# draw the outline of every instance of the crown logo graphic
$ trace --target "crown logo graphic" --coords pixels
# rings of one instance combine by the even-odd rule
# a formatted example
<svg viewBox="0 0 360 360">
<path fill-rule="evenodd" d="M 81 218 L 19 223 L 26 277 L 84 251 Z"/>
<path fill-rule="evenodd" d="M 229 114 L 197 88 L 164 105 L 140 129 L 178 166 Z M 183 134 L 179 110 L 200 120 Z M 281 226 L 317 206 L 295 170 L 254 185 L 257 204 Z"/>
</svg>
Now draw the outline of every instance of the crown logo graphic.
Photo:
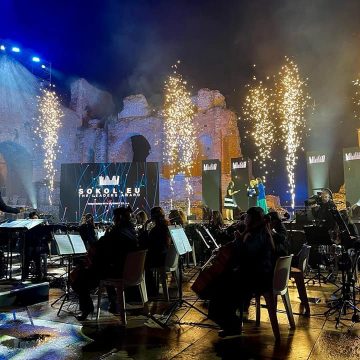
<svg viewBox="0 0 360 360">
<path fill-rule="evenodd" d="M 319 155 L 317 156 L 309 156 L 309 164 L 324 163 L 326 160 L 326 156 L 324 155 Z"/>
<path fill-rule="evenodd" d="M 102 177 L 104 176 L 99 176 L 99 186 L 119 185 L 119 181 L 120 177 L 118 176 L 113 176 L 110 180 L 109 176 Z"/>
<path fill-rule="evenodd" d="M 213 164 L 204 164 L 204 171 L 207 171 L 212 170 L 212 171 L 217 169 L 217 164 L 215 163 Z"/>
<path fill-rule="evenodd" d="M 233 165 L 233 169 L 242 169 L 246 168 L 247 164 L 246 161 L 242 161 L 238 162 L 234 162 Z"/>
<path fill-rule="evenodd" d="M 345 153 L 345 159 L 346 161 L 355 160 L 359 160 L 360 158 L 360 152 L 356 152 L 352 153 Z"/>
</svg>

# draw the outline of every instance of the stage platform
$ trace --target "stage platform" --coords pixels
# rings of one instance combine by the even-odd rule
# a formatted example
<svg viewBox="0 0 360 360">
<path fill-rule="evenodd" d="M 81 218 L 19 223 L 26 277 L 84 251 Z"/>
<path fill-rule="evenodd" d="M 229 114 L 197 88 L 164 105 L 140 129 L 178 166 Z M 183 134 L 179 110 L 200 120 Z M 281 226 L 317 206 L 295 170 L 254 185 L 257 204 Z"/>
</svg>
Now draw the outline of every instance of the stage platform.
<svg viewBox="0 0 360 360">
<path fill-rule="evenodd" d="M 100 321 L 96 322 L 95 316 L 84 322 L 78 322 L 72 313 L 63 312 L 57 317 L 58 303 L 54 308 L 49 305 L 63 293 L 60 289 L 50 289 L 50 300 L 28 307 L 33 322 L 31 326 L 28 314 L 24 311 L 16 313 L 17 321 L 13 321 L 11 311 L 1 311 L 0 334 L 0 357 L 6 358 L 43 359 L 51 358 L 59 360 L 66 359 L 122 359 L 143 360 L 162 359 L 166 360 L 219 359 L 285 359 L 336 360 L 340 359 L 355 360 L 360 359 L 360 323 L 354 325 L 350 331 L 351 313 L 341 322 L 340 327 L 336 330 L 334 316 L 327 318 L 323 314 L 327 310 L 326 301 L 330 299 L 335 287 L 330 284 L 310 284 L 307 288 L 309 298 L 321 298 L 319 303 L 310 302 L 311 317 L 300 315 L 302 309 L 296 288 L 290 280 L 289 292 L 296 325 L 296 330 L 290 330 L 282 302 L 278 300 L 278 317 L 282 339 L 280 343 L 275 343 L 266 308 L 261 308 L 261 327 L 255 327 L 255 306 L 250 306 L 249 319 L 244 325 L 244 333 L 240 336 L 224 339 L 218 338 L 218 331 L 212 322 L 194 310 L 190 310 L 181 320 L 180 324 L 172 322 L 166 330 L 149 321 L 147 313 L 160 314 L 170 305 L 161 297 L 150 300 L 145 308 L 140 307 L 133 303 L 127 305 L 128 313 L 128 325 L 126 329 L 122 327 L 119 318 L 106 311 L 108 304 L 105 295 L 103 300 Z M 196 270 L 187 267 L 184 278 L 184 296 L 191 302 L 196 300 L 195 294 L 189 289 L 193 280 L 189 281 Z M 175 281 L 170 282 L 170 294 L 174 300 L 177 292 Z M 175 322 L 185 313 L 187 309 L 183 308 L 176 312 Z M 206 306 L 201 300 L 197 306 L 207 313 Z M 96 305 L 96 294 L 92 297 Z M 76 306 L 72 306 L 73 311 L 77 310 Z"/>
<path fill-rule="evenodd" d="M 45 301 L 49 300 L 49 282 L 43 282 L 34 284 L 30 282 L 18 283 L 11 282 L 7 281 L 0 281 L 0 311 L 2 307 L 7 307 L 17 305 L 27 306 Z"/>
</svg>

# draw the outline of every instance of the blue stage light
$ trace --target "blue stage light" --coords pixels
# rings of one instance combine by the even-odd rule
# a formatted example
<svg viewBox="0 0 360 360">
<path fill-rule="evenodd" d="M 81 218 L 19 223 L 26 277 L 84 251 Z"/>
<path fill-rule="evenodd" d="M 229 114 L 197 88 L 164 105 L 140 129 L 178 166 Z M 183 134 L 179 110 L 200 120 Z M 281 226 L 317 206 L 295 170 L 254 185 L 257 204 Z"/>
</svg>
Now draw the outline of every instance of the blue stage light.
<svg viewBox="0 0 360 360">
<path fill-rule="evenodd" d="M 42 63 L 41 68 L 45 69 L 47 67 L 43 64 Z"/>
<path fill-rule="evenodd" d="M 20 48 L 16 47 L 12 47 L 12 51 L 16 53 L 19 53 L 20 52 Z"/>
<path fill-rule="evenodd" d="M 7 48 L 3 45 L 0 45 L 0 49 L 1 51 L 5 51 L 6 49 Z"/>
<path fill-rule="evenodd" d="M 32 56 L 32 61 L 35 62 L 40 62 L 40 58 L 36 56 L 34 56 L 33 58 Z"/>
</svg>

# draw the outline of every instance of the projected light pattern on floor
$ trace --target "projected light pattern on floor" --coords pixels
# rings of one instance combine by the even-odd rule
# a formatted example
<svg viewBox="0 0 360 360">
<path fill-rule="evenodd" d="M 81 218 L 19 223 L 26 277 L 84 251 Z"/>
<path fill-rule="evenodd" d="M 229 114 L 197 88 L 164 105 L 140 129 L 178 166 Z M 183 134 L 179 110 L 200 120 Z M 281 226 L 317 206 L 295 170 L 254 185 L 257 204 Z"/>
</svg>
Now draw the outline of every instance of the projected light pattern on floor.
<svg viewBox="0 0 360 360">
<path fill-rule="evenodd" d="M 64 221 L 79 221 L 84 213 L 92 213 L 96 221 L 102 221 L 106 222 L 112 220 L 112 210 L 117 207 L 124 206 L 131 206 L 134 212 L 141 210 L 149 212 L 152 207 L 158 204 L 159 198 L 159 172 L 157 163 L 135 163 L 71 164 L 62 164 L 61 177 L 60 197 L 61 201 L 60 218 Z"/>
<path fill-rule="evenodd" d="M 0 337 L 0 359 L 67 359 L 72 358 L 70 354 L 73 350 L 75 359 L 79 348 L 92 341 L 81 333 L 81 326 L 37 319 L 33 319 L 35 325 L 31 325 L 28 318 L 22 315 L 27 313 L 16 313 L 16 320 L 14 320 L 12 314 L 1 314 Z"/>
</svg>

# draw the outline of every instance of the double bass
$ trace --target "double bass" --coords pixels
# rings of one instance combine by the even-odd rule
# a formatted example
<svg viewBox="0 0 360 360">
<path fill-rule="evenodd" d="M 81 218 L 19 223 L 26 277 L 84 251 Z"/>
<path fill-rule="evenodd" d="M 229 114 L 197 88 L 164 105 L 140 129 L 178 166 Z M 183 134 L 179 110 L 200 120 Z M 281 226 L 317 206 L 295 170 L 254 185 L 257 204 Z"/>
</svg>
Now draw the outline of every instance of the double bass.
<svg viewBox="0 0 360 360">
<path fill-rule="evenodd" d="M 197 278 L 191 287 L 191 288 L 200 298 L 205 300 L 209 298 L 213 290 L 223 274 L 225 274 L 232 267 L 235 250 L 235 242 L 230 242 L 224 246 L 223 246 L 218 249 L 214 250 L 210 258 L 202 268 Z"/>
</svg>

